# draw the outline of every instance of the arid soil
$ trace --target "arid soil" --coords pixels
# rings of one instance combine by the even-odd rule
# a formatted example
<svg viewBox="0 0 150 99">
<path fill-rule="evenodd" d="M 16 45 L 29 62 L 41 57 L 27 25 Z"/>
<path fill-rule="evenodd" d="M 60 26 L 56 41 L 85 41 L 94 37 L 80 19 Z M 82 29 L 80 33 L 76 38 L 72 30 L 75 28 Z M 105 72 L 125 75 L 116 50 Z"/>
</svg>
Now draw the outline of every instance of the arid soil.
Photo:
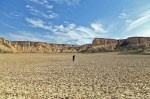
<svg viewBox="0 0 150 99">
<path fill-rule="evenodd" d="M 64 54 L 59 53 L 55 54 L 55 53 L 51 54 L 45 53 L 44 54 L 40 53 L 17 53 L 9 54 L 0 54 L 0 99 L 150 99 L 150 55 L 122 55 L 115 53 L 108 53 L 86 54 L 75 54 L 76 58 L 75 62 L 72 62 L 73 53 L 62 53 Z"/>
</svg>

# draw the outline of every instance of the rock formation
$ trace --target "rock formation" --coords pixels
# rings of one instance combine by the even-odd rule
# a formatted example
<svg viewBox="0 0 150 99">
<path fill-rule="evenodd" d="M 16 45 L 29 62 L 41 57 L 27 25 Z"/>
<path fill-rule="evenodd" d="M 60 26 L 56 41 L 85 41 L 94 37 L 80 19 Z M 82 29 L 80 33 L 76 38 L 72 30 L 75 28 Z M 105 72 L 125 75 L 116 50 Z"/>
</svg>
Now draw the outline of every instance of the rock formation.
<svg viewBox="0 0 150 99">
<path fill-rule="evenodd" d="M 124 42 L 126 42 L 126 45 L 134 45 L 138 46 L 143 45 L 147 47 L 150 47 L 150 37 L 129 37 L 131 38 L 127 38 Z"/>
<path fill-rule="evenodd" d="M 114 39 L 98 38 L 93 39 L 93 40 L 92 44 L 86 44 L 81 46 L 77 45 L 63 44 L 51 44 L 43 42 L 39 42 L 23 41 L 10 41 L 3 39 L 5 38 L 0 37 L 0 52 L 17 52 L 32 53 L 39 52 L 43 53 L 52 52 L 61 52 L 65 53 L 76 52 L 90 52 L 94 50 L 99 51 L 103 50 L 112 51 L 116 50 L 117 47 L 136 46 L 145 46 L 146 48 L 150 48 L 150 37 L 132 37 L 125 39 L 118 40 Z"/>
<path fill-rule="evenodd" d="M 118 43 L 119 42 L 115 39 L 111 39 L 99 38 L 95 38 L 92 43 L 92 48 L 95 49 L 105 49 L 110 51 L 114 50 L 116 46 Z"/>
<path fill-rule="evenodd" d="M 79 46 L 77 45 L 61 44 L 51 44 L 43 42 L 38 42 L 22 41 L 8 41 L 1 37 L 0 40 L 0 52 L 23 52 L 27 53 L 32 52 L 30 53 L 41 52 L 43 53 L 46 52 L 44 53 L 49 52 L 78 52 L 78 50 Z"/>
</svg>

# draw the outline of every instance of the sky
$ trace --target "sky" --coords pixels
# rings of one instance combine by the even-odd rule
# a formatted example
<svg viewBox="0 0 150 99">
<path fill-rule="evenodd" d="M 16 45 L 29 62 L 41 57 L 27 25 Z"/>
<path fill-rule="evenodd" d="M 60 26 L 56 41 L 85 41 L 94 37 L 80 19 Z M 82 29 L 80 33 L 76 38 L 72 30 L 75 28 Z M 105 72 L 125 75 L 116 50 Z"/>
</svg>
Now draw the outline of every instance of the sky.
<svg viewBox="0 0 150 99">
<path fill-rule="evenodd" d="M 135 36 L 139 36 L 150 37 L 150 0 L 0 0 L 0 37 L 3 37 L 8 40 L 13 41 L 34 41 L 51 43 L 64 44 L 78 44 L 76 45 L 90 44 L 94 38 L 103 38 L 122 39 Z"/>
</svg>

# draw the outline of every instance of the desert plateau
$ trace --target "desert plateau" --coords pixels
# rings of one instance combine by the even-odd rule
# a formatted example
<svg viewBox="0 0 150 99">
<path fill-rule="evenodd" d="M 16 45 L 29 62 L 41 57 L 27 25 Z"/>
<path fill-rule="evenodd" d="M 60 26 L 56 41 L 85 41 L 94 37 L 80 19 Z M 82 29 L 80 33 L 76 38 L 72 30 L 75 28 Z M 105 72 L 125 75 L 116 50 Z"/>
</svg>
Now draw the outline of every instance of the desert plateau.
<svg viewBox="0 0 150 99">
<path fill-rule="evenodd" d="M 85 53 L 87 54 L 80 53 L 6 53 L 0 54 L 0 99 L 150 99 L 150 55 L 127 55 L 119 54 L 115 52 L 109 52 L 107 53 Z M 72 62 L 72 56 L 75 54 L 76 58 L 75 62 Z"/>
</svg>

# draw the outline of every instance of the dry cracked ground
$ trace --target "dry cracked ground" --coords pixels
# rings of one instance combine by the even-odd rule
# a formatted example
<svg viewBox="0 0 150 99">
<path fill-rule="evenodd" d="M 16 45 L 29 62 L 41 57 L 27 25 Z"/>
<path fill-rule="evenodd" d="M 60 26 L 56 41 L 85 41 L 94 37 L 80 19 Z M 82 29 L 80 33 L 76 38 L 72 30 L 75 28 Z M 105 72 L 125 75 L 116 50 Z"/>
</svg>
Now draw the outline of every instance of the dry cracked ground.
<svg viewBox="0 0 150 99">
<path fill-rule="evenodd" d="M 150 55 L 120 55 L 116 53 L 110 53 L 88 54 L 75 54 L 76 58 L 75 62 L 72 62 L 73 53 L 60 53 L 54 54 L 56 53 L 51 54 L 45 53 L 44 54 L 40 53 L 17 53 L 13 54 L 0 54 L 0 99 L 150 99 Z"/>
</svg>

